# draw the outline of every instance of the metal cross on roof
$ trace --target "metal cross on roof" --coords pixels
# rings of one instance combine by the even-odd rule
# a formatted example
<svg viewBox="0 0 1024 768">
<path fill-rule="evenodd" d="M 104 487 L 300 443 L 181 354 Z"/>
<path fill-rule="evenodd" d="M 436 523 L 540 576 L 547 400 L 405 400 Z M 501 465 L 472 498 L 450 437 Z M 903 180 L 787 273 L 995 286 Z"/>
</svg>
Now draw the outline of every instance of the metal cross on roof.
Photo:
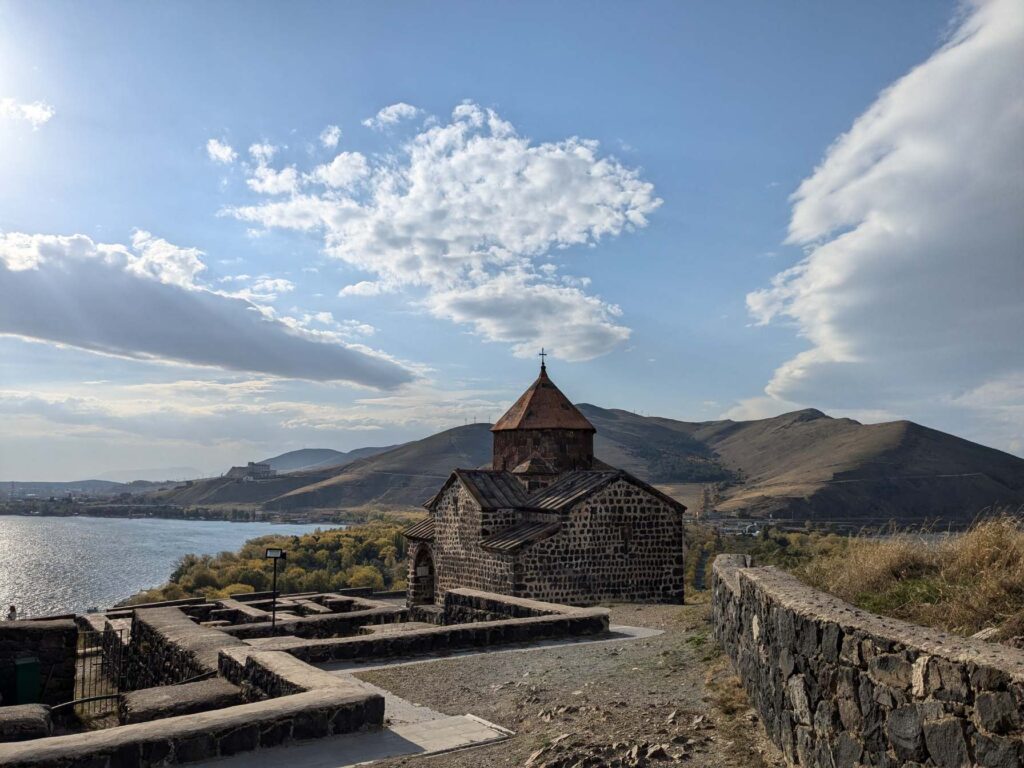
<svg viewBox="0 0 1024 768">
<path fill-rule="evenodd" d="M 543 371 L 545 368 L 545 359 L 548 353 L 545 352 L 543 346 L 538 356 L 540 357 L 542 362 L 541 367 Z"/>
</svg>

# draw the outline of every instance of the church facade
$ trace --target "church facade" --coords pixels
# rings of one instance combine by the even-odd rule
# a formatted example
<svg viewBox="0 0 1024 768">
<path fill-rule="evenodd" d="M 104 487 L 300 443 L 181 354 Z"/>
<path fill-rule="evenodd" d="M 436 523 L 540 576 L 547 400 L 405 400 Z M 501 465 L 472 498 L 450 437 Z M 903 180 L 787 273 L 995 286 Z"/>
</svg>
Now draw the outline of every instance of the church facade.
<svg viewBox="0 0 1024 768">
<path fill-rule="evenodd" d="M 683 505 L 623 470 L 612 468 L 593 456 L 595 428 L 552 382 L 543 363 L 539 377 L 493 427 L 493 459 L 486 469 L 456 469 L 426 506 L 429 516 L 405 529 L 410 563 L 408 594 L 409 604 L 441 604 L 448 589 L 467 587 L 520 597 L 579 605 L 610 601 L 653 602 L 683 602 L 684 555 Z"/>
</svg>

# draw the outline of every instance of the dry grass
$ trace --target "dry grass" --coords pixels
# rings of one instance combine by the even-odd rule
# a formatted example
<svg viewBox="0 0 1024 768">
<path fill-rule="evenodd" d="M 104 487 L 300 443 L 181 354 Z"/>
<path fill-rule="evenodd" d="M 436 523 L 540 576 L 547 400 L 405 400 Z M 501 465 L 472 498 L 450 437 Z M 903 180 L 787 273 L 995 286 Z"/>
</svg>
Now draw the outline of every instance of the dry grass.
<svg viewBox="0 0 1024 768">
<path fill-rule="evenodd" d="M 1001 639 L 1024 634 L 1024 531 L 1020 517 L 1005 514 L 979 521 L 965 533 L 943 536 L 902 533 L 883 538 L 854 538 L 840 551 L 814 559 L 797 570 L 799 576 L 809 583 L 870 611 L 967 635 L 988 627 L 999 627 Z"/>
</svg>

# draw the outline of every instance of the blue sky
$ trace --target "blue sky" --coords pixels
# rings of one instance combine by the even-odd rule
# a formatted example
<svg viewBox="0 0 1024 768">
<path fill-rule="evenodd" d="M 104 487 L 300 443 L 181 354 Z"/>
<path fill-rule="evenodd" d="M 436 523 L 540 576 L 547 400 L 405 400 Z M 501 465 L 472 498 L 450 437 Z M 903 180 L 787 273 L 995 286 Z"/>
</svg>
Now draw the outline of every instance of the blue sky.
<svg viewBox="0 0 1024 768">
<path fill-rule="evenodd" d="M 301 446 L 346 448 L 398 442 L 471 420 L 493 420 L 533 378 L 539 346 L 549 348 L 551 373 L 572 399 L 689 420 L 763 417 L 806 405 L 868 421 L 908 418 L 1024 455 L 1024 356 L 1015 340 L 1024 328 L 1021 164 L 1022 13 L 1012 0 L 982 2 L 748 3 L 126 3 L 0 2 L 0 305 L 0 412 L 9 426 L 0 437 L 0 479 L 72 479 L 124 468 L 193 467 L 206 472 Z"/>
</svg>

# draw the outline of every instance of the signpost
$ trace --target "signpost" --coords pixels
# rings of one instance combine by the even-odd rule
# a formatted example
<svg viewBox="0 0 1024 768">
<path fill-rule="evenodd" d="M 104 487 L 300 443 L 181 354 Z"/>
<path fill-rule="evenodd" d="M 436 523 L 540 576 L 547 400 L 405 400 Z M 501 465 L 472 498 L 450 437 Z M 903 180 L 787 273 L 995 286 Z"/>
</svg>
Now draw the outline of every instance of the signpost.
<svg viewBox="0 0 1024 768">
<path fill-rule="evenodd" d="M 272 603 L 272 634 L 276 633 L 276 612 L 277 590 L 277 580 L 278 560 L 286 560 L 286 552 L 280 548 L 266 548 L 265 557 L 273 560 Z"/>
</svg>

